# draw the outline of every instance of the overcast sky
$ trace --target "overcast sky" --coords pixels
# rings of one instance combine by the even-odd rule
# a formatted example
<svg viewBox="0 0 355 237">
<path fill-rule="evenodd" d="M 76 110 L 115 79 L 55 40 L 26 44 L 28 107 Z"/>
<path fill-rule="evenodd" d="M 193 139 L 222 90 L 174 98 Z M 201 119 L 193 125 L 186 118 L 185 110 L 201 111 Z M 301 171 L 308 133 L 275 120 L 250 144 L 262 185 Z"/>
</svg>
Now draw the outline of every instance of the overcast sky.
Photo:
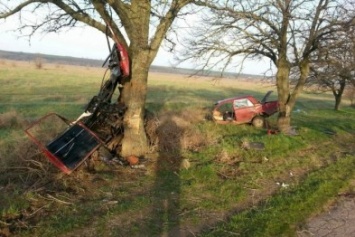
<svg viewBox="0 0 355 237">
<path fill-rule="evenodd" d="M 38 34 L 33 36 L 30 43 L 28 37 L 21 37 L 21 33 L 15 30 L 17 26 L 18 22 L 11 17 L 5 22 L 0 22 L 0 50 L 21 52 L 36 53 L 85 58 L 104 60 L 109 53 L 105 35 L 97 30 L 89 27 L 77 28 L 57 34 L 53 33 L 44 35 Z M 153 65 L 168 66 L 174 66 L 173 54 L 170 53 L 161 48 L 153 64 Z M 244 67 L 241 73 L 256 74 L 262 74 L 268 67 L 267 63 L 248 62 Z M 191 68 L 191 63 L 178 65 L 181 67 Z"/>
</svg>

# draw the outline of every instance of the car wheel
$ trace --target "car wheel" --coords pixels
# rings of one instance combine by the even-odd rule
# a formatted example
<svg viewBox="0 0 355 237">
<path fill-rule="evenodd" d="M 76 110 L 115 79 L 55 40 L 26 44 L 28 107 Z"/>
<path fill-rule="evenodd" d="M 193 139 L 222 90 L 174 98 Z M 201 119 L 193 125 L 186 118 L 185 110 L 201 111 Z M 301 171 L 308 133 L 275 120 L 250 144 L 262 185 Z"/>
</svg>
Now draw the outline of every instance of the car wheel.
<svg viewBox="0 0 355 237">
<path fill-rule="evenodd" d="M 257 117 L 254 117 L 252 121 L 252 125 L 257 128 L 261 128 L 263 127 L 265 122 L 264 118 L 260 116 L 255 116 Z"/>
</svg>

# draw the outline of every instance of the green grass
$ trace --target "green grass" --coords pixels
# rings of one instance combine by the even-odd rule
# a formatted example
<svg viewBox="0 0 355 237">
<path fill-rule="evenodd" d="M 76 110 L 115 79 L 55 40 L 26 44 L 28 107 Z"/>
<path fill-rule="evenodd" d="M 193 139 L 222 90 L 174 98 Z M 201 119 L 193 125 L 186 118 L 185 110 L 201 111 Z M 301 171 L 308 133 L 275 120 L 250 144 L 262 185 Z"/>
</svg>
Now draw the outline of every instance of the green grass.
<svg viewBox="0 0 355 237">
<path fill-rule="evenodd" d="M 311 173 L 306 178 L 300 185 L 282 191 L 278 194 L 266 200 L 256 207 L 250 210 L 247 210 L 232 216 L 227 222 L 219 225 L 212 230 L 201 236 L 230 236 L 234 235 L 241 236 L 291 236 L 295 235 L 296 228 L 301 224 L 311 215 L 320 211 L 322 206 L 330 200 L 335 198 L 341 189 L 349 185 L 345 180 L 354 179 L 355 172 L 353 168 L 355 164 L 354 157 L 347 156 L 335 164 Z"/>
<path fill-rule="evenodd" d="M 63 175 L 42 156 L 38 154 L 38 149 L 27 140 L 22 130 L 31 122 L 47 113 L 55 111 L 70 119 L 76 118 L 101 84 L 102 70 L 66 66 L 60 69 L 47 65 L 41 70 L 36 70 L 33 65 L 18 65 L 12 68 L 0 65 L 0 90 L 0 184 L 0 230 L 6 222 L 16 236 L 40 236 L 79 235 L 84 233 L 88 236 L 158 236 L 166 234 L 176 235 L 182 229 L 190 229 L 205 236 L 230 236 L 236 233 L 243 236 L 293 236 L 297 227 L 310 216 L 320 211 L 326 203 L 334 199 L 339 191 L 347 188 L 350 180 L 354 178 L 354 165 L 355 110 L 344 105 L 341 111 L 332 111 L 333 101 L 330 94 L 315 95 L 305 94 L 300 97 L 292 116 L 292 123 L 299 132 L 299 136 L 267 135 L 267 130 L 259 130 L 247 125 L 219 125 L 204 119 L 202 113 L 206 113 L 216 100 L 243 94 L 251 93 L 260 98 L 270 89 L 277 90 L 270 85 L 224 79 L 215 85 L 209 78 L 190 78 L 176 75 L 150 74 L 147 101 L 147 108 L 158 116 L 167 114 L 183 131 L 175 150 L 148 154 L 147 171 L 133 170 L 124 167 L 110 168 L 98 163 L 95 172 L 84 166 L 70 175 Z M 240 147 L 243 141 L 265 143 L 265 150 L 245 150 Z M 192 165 L 189 169 L 178 169 L 182 158 L 188 159 Z M 276 116 L 270 118 L 270 126 L 275 126 L 276 120 Z M 290 186 L 285 190 L 276 183 L 284 183 Z"/>
</svg>

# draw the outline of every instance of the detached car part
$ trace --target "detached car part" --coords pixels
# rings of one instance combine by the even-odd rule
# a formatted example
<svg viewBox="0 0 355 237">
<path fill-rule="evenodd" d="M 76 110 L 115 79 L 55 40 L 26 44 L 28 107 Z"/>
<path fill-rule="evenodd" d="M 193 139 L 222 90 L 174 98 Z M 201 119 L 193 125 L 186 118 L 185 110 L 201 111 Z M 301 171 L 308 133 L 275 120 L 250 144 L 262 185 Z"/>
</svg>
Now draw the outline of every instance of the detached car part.
<svg viewBox="0 0 355 237">
<path fill-rule="evenodd" d="M 98 94 L 92 98 L 86 107 L 85 111 L 73 122 L 68 121 L 66 118 L 54 113 L 49 114 L 38 120 L 25 130 L 26 134 L 34 141 L 52 163 L 62 171 L 68 174 L 74 170 L 100 147 L 108 149 L 105 145 L 114 137 L 123 132 L 123 116 L 126 109 L 124 104 L 110 102 L 116 89 L 122 87 L 121 83 L 123 78 L 129 76 L 130 68 L 128 54 L 124 47 L 116 41 L 111 51 L 103 66 L 108 62 L 108 70 L 110 70 L 110 75 L 109 79 L 103 82 Z"/>
</svg>

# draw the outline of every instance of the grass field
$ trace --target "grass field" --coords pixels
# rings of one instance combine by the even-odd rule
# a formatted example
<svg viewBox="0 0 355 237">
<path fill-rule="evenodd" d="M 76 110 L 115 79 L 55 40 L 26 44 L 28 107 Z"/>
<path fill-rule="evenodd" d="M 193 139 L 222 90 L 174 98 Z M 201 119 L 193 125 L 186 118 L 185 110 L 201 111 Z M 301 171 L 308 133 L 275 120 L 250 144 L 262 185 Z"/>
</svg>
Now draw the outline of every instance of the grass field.
<svg viewBox="0 0 355 237">
<path fill-rule="evenodd" d="M 0 236 L 233 236 L 295 236 L 308 218 L 321 212 L 336 199 L 339 193 L 355 193 L 355 188 L 351 184 L 355 176 L 355 110 L 344 101 L 341 111 L 333 111 L 333 97 L 329 94 L 302 94 L 292 115 L 292 123 L 297 129 L 299 136 L 268 135 L 266 130 L 258 130 L 248 125 L 218 125 L 205 118 L 216 100 L 241 94 L 253 94 L 260 98 L 269 90 L 277 91 L 271 83 L 264 81 L 249 81 L 242 79 L 219 79 L 192 77 L 170 74 L 150 73 L 147 106 L 154 116 L 150 123 L 155 135 L 152 150 L 146 157 L 148 161 L 144 170 L 118 166 L 110 167 L 92 159 L 70 175 L 65 175 L 51 165 L 34 144 L 29 141 L 23 131 L 31 122 L 50 112 L 56 112 L 71 120 L 81 114 L 86 104 L 98 91 L 105 69 L 44 64 L 42 69 L 36 69 L 33 62 L 14 62 L 2 60 L 0 65 Z M 240 145 L 244 142 L 262 142 L 266 147 L 262 150 L 244 150 Z M 275 116 L 269 120 L 270 126 L 275 126 Z M 186 162 L 191 165 L 187 169 Z"/>
</svg>

